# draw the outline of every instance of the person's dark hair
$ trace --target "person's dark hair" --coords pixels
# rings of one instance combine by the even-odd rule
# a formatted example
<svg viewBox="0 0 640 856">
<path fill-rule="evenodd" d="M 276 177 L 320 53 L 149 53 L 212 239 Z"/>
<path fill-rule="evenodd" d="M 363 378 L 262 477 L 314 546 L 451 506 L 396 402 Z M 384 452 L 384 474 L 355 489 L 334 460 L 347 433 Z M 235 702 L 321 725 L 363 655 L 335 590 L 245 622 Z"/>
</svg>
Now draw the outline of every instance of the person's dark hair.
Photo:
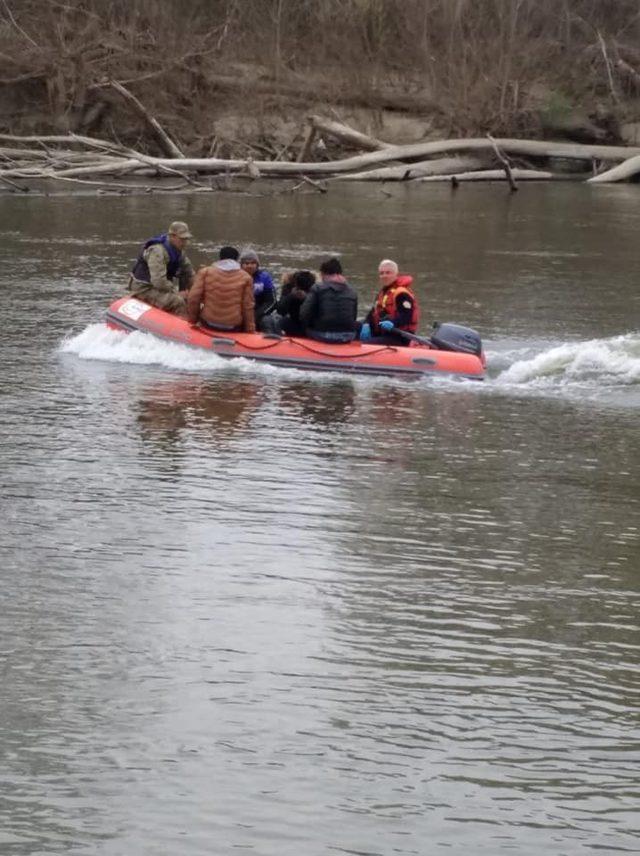
<svg viewBox="0 0 640 856">
<path fill-rule="evenodd" d="M 320 273 L 326 275 L 333 275 L 342 274 L 342 267 L 340 261 L 334 257 L 324 261 L 320 266 Z"/>
<path fill-rule="evenodd" d="M 219 252 L 219 260 L 227 259 L 231 259 L 238 262 L 239 256 L 239 250 L 232 246 L 223 246 Z"/>
<path fill-rule="evenodd" d="M 315 283 L 316 279 L 315 275 L 309 270 L 297 270 L 292 277 L 293 286 L 298 288 L 307 293 Z"/>
</svg>

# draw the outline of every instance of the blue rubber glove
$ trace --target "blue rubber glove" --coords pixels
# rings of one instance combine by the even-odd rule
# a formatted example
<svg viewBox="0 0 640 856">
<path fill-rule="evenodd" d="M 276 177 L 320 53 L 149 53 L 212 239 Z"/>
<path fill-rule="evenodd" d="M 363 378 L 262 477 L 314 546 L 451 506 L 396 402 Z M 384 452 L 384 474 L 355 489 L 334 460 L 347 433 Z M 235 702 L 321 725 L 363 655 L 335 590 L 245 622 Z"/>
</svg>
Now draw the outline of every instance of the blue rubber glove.
<svg viewBox="0 0 640 856">
<path fill-rule="evenodd" d="M 388 332 L 388 331 L 392 331 L 394 329 L 394 325 L 392 321 L 390 320 L 382 320 L 379 325 L 381 329 Z"/>
<path fill-rule="evenodd" d="M 361 327 L 359 339 L 365 341 L 371 339 L 371 329 L 370 324 L 364 323 Z"/>
</svg>

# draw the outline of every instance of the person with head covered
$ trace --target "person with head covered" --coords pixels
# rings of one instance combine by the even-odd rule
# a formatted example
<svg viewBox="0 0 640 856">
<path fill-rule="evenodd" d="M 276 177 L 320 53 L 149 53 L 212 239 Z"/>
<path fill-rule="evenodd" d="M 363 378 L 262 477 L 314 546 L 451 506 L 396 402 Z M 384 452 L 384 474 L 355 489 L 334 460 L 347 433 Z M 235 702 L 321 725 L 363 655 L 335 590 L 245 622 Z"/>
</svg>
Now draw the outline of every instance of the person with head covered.
<svg viewBox="0 0 640 856">
<path fill-rule="evenodd" d="M 316 276 L 312 271 L 302 269 L 288 272 L 283 276 L 281 293 L 276 305 L 275 314 L 279 322 L 279 332 L 294 336 L 304 336 L 306 330 L 300 319 L 300 310 L 311 288 L 316 282 Z"/>
<path fill-rule="evenodd" d="M 346 279 L 339 259 L 333 257 L 322 262 L 320 266 L 320 280 L 311 286 L 299 310 L 299 319 L 308 337 L 329 343 L 348 343 L 357 337 L 357 293 L 354 288 Z"/>
<path fill-rule="evenodd" d="M 239 265 L 239 252 L 235 247 L 225 246 L 220 249 L 218 260 L 209 266 L 200 268 L 187 297 L 187 317 L 192 324 L 198 323 L 211 330 L 255 333 L 254 298 L 252 277 Z"/>
<path fill-rule="evenodd" d="M 128 288 L 135 297 L 161 309 L 182 316 L 186 314 L 185 298 L 179 292 L 189 290 L 194 278 L 194 268 L 185 253 L 186 245 L 192 236 L 187 224 L 181 221 L 174 221 L 169 227 L 167 232 L 147 240 L 142 246 L 130 274 Z"/>
<path fill-rule="evenodd" d="M 276 290 L 270 273 L 260 267 L 260 261 L 256 252 L 250 248 L 245 248 L 240 255 L 240 266 L 252 277 L 254 292 L 256 325 L 260 325 L 261 318 L 274 309 L 276 302 Z"/>
<path fill-rule="evenodd" d="M 360 329 L 360 340 L 369 342 L 402 345 L 406 345 L 409 337 L 401 335 L 400 330 L 414 335 L 418 329 L 419 315 L 419 305 L 412 288 L 413 278 L 408 275 L 400 274 L 397 262 L 385 258 L 379 263 L 378 272 L 381 285 L 373 306 Z"/>
</svg>

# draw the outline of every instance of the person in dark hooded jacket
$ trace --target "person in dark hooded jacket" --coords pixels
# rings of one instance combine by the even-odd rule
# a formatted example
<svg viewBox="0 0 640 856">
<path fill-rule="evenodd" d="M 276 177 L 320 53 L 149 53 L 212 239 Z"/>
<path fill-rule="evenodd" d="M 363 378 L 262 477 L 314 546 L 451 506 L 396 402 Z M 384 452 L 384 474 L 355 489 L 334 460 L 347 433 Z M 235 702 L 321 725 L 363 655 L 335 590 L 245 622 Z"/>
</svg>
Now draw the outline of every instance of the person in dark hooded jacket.
<svg viewBox="0 0 640 856">
<path fill-rule="evenodd" d="M 322 263 L 320 267 L 321 280 L 312 286 L 300 309 L 299 317 L 308 337 L 322 341 L 334 343 L 346 343 L 351 341 L 357 336 L 357 292 L 347 281 L 343 275 L 341 263 L 337 258 L 330 258 Z"/>
<path fill-rule="evenodd" d="M 276 312 L 279 318 L 280 331 L 288 335 L 297 336 L 305 336 L 305 329 L 300 319 L 300 310 L 311 288 L 316 282 L 316 276 L 309 270 L 296 270 L 285 275 L 279 299 L 276 304 Z"/>
</svg>

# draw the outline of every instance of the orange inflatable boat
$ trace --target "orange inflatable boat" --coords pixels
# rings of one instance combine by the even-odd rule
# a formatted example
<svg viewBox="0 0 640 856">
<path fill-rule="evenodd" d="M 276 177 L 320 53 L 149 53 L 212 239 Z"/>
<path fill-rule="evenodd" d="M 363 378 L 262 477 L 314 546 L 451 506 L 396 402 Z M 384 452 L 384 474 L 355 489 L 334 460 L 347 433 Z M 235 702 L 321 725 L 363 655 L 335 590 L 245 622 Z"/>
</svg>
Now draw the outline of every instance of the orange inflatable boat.
<svg viewBox="0 0 640 856">
<path fill-rule="evenodd" d="M 431 375 L 456 375 L 472 379 L 483 379 L 485 369 L 480 340 L 477 334 L 467 328 L 444 324 L 439 326 L 428 344 L 411 343 L 408 347 L 373 344 L 357 341 L 347 344 L 329 344 L 306 338 L 257 333 L 220 332 L 192 325 L 188 321 L 149 305 L 136 298 L 125 297 L 115 301 L 108 309 L 106 320 L 109 327 L 127 332 L 142 331 L 163 339 L 211 351 L 225 358 L 243 358 L 292 368 L 407 377 Z M 475 351 L 465 353 L 464 348 Z"/>
</svg>

